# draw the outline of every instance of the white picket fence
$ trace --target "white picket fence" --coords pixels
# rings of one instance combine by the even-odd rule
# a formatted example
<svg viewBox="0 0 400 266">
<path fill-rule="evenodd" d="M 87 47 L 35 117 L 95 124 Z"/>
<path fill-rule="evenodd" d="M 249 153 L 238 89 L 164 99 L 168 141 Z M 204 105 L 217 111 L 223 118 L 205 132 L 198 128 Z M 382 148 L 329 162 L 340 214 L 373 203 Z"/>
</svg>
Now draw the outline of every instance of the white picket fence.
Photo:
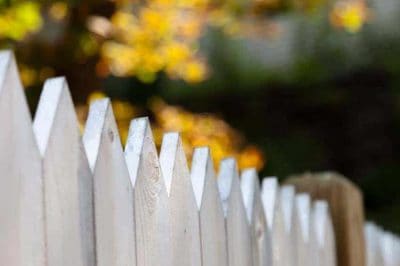
<svg viewBox="0 0 400 266">
<path fill-rule="evenodd" d="M 109 99 L 96 101 L 91 105 L 83 137 L 80 133 L 74 107 L 65 78 L 48 79 L 45 83 L 33 124 L 30 115 L 12 52 L 6 51 L 0 53 L 0 265 L 15 266 L 123 266 L 188 266 L 192 265 L 221 266 L 332 266 L 336 265 L 335 239 L 328 204 L 324 201 L 312 202 L 308 194 L 296 194 L 292 186 L 279 186 L 276 177 L 264 178 L 261 189 L 255 169 L 244 170 L 239 178 L 236 162 L 233 158 L 223 159 L 215 175 L 209 149 L 205 147 L 195 148 L 190 170 L 186 160 L 179 134 L 174 132 L 165 133 L 159 157 L 153 139 L 148 118 L 132 119 L 126 147 L 123 151 Z"/>
</svg>

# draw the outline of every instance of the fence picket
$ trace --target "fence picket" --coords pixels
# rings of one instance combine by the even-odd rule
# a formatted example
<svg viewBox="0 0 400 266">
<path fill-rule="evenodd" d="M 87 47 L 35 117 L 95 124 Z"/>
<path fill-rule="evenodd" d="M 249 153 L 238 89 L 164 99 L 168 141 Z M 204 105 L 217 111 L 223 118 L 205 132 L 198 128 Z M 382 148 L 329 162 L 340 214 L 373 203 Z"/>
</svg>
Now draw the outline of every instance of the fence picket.
<svg viewBox="0 0 400 266">
<path fill-rule="evenodd" d="M 244 169 L 241 175 L 241 188 L 243 196 L 244 205 L 246 210 L 247 218 L 251 228 L 253 259 L 253 266 L 260 266 L 271 265 L 272 261 L 272 253 L 271 248 L 272 248 L 270 236 L 268 233 L 264 211 L 261 200 L 260 188 L 258 176 L 256 171 L 254 168 Z"/>
<path fill-rule="evenodd" d="M 269 233 L 271 237 L 272 247 L 272 266 L 286 266 L 286 262 L 285 258 L 286 254 L 285 239 L 285 228 L 283 219 L 283 215 L 279 198 L 279 187 L 278 182 L 276 177 L 269 177 L 263 179 L 262 186 L 262 201 L 266 218 Z"/>
<path fill-rule="evenodd" d="M 95 101 L 91 104 L 85 130 L 83 137 L 83 141 L 93 175 L 94 189 L 95 223 L 97 266 L 103 266 L 113 265 L 117 266 L 127 265 L 134 266 L 136 262 L 135 251 L 135 235 L 133 189 L 125 162 L 122 148 L 117 127 L 109 99 Z"/>
<path fill-rule="evenodd" d="M 135 220 L 136 236 L 136 249 L 137 265 L 144 266 L 153 266 L 160 265 L 171 266 L 171 254 L 168 247 L 170 247 L 170 235 L 168 203 L 168 197 L 163 178 L 162 178 L 156 149 L 150 127 L 148 118 L 133 119 L 130 125 L 129 134 L 125 150 L 125 156 L 130 176 L 131 182 L 134 187 Z"/>
<path fill-rule="evenodd" d="M 228 266 L 227 247 L 225 229 L 224 215 L 218 190 L 213 164 L 211 158 L 209 148 L 204 147 L 194 149 L 191 170 L 191 178 L 197 204 L 199 211 L 201 241 L 202 259 L 202 265 L 207 266 Z"/>
<path fill-rule="evenodd" d="M 0 224 L 0 265 L 15 266 L 39 266 L 44 265 L 45 257 L 42 181 L 41 172 L 41 160 L 32 129 L 32 123 L 13 53 L 9 51 L 0 52 L 0 119 L 1 123 L 0 138 L 0 211 L 1 215 Z"/>
<path fill-rule="evenodd" d="M 314 246 L 313 249 L 315 256 L 312 257 L 315 259 L 313 265 L 320 266 L 336 266 L 336 252 L 334 235 L 332 222 L 330 217 L 328 203 L 324 200 L 316 200 L 314 203 L 312 213 L 312 234 L 314 238 L 313 243 Z"/>
<path fill-rule="evenodd" d="M 295 190 L 294 186 L 288 185 L 283 185 L 280 190 L 280 203 L 282 207 L 282 215 L 284 224 L 285 232 L 284 237 L 286 254 L 284 258 L 285 262 L 285 265 L 290 266 L 298 265 L 295 259 L 295 240 L 294 233 L 296 229 L 294 228 L 298 227 L 296 215 L 295 208 Z"/>
<path fill-rule="evenodd" d="M 40 99 L 33 125 L 34 130 L 43 159 L 43 177 L 45 197 L 45 209 L 47 256 L 48 265 L 67 266 L 67 265 L 86 266 L 95 264 L 93 209 L 93 188 L 92 177 L 82 143 L 77 120 L 67 83 L 64 78 L 54 78 L 46 81 Z"/>
<path fill-rule="evenodd" d="M 172 254 L 172 265 L 177 266 L 201 266 L 200 239 L 200 233 L 199 216 L 188 167 L 185 155 L 179 133 L 171 132 L 164 134 L 160 154 L 160 164 L 165 182 L 169 199 L 169 208 L 171 220 L 171 235 L 174 237 L 171 239 L 170 250 Z"/>
<path fill-rule="evenodd" d="M 251 243 L 250 228 L 247 222 L 246 213 L 243 202 L 236 161 L 232 158 L 228 158 L 221 161 L 218 177 L 218 185 L 225 217 L 225 222 L 227 238 L 228 254 L 228 261 L 230 266 L 248 266 L 252 265 L 252 258 Z"/>
<path fill-rule="evenodd" d="M 311 214 L 311 199 L 309 194 L 301 193 L 295 196 L 295 217 L 297 225 L 294 227 L 295 247 L 295 258 L 298 266 L 307 265 L 312 265 L 311 258 L 313 254 L 311 250 L 311 244 L 310 246 L 311 238 L 310 234 Z"/>
<path fill-rule="evenodd" d="M 367 251 L 366 254 L 366 258 L 367 266 L 385 265 L 384 264 L 382 250 L 382 248 L 380 244 L 380 239 L 382 232 L 382 230 L 374 224 L 369 222 L 365 224 L 364 229 L 366 244 Z"/>
</svg>

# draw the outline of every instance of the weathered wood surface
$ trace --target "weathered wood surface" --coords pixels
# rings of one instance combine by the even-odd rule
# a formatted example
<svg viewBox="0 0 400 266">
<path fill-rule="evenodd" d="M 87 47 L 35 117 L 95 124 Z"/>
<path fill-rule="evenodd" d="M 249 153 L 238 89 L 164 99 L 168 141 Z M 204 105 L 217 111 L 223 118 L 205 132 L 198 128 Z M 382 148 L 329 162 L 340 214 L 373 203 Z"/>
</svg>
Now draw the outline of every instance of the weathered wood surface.
<svg viewBox="0 0 400 266">
<path fill-rule="evenodd" d="M 156 266 L 161 265 L 168 266 L 172 266 L 170 247 L 171 247 L 170 220 L 168 206 L 168 197 L 164 181 L 162 177 L 156 148 L 154 142 L 149 122 L 147 118 L 133 119 L 130 126 L 129 134 L 125 150 L 125 156 L 131 180 L 134 187 L 135 220 L 136 236 L 136 249 L 137 265 L 144 266 Z"/>
<path fill-rule="evenodd" d="M 191 170 L 191 178 L 196 201 L 199 212 L 202 258 L 202 265 L 213 266 L 228 266 L 228 261 L 227 246 L 225 230 L 225 220 L 216 180 L 213 163 L 212 162 L 209 148 L 204 147 L 194 149 Z"/>
<path fill-rule="evenodd" d="M 33 126 L 40 151 L 43 157 L 43 174 L 45 206 L 47 264 L 53 266 L 88 266 L 95 265 L 95 248 L 93 211 L 93 181 L 81 139 L 76 116 L 67 83 L 63 77 L 46 80 L 40 99 Z"/>
<path fill-rule="evenodd" d="M 287 260 L 286 256 L 285 237 L 285 227 L 283 219 L 282 207 L 280 203 L 279 197 L 279 188 L 278 181 L 276 177 L 269 177 L 263 179 L 262 184 L 262 201 L 266 217 L 267 225 L 268 230 L 271 237 L 272 249 L 272 266 L 287 266 L 286 264 Z"/>
<path fill-rule="evenodd" d="M 218 186 L 222 203 L 225 219 L 228 253 L 228 261 L 230 266 L 251 266 L 252 262 L 251 239 L 250 228 L 247 221 L 245 208 L 243 202 L 238 173 L 236 161 L 232 158 L 228 158 L 221 161 L 218 177 Z"/>
<path fill-rule="evenodd" d="M 272 265 L 272 250 L 271 239 L 268 230 L 264 211 L 261 199 L 259 180 L 256 170 L 254 168 L 244 169 L 241 175 L 241 188 L 248 221 L 251 229 L 252 246 L 253 256 L 253 266 L 261 266 Z"/>
<path fill-rule="evenodd" d="M 41 160 L 32 129 L 32 123 L 13 53 L 5 51 L 0 53 L 0 119 L 1 123 L 0 138 L 0 254 L 0 265 L 15 266 L 40 266 L 45 264 L 44 224 L 41 167 Z"/>
<path fill-rule="evenodd" d="M 313 200 L 318 199 L 324 199 L 328 202 L 335 232 L 337 251 L 337 261 L 339 266 L 356 266 L 365 265 L 365 245 L 363 228 L 364 226 L 364 214 L 362 193 L 354 184 L 339 174 L 331 172 L 323 172 L 314 174 L 308 173 L 302 175 L 289 177 L 286 183 L 293 184 L 298 192 L 302 192 L 309 193 Z"/>
<path fill-rule="evenodd" d="M 312 213 L 312 221 L 313 253 L 313 265 L 318 266 L 336 266 L 336 251 L 334 234 L 333 227 L 329 211 L 328 203 L 323 200 L 318 200 L 314 202 Z"/>
<path fill-rule="evenodd" d="M 91 104 L 87 121 L 83 137 L 83 141 L 89 162 L 90 167 L 93 173 L 94 187 L 95 223 L 97 266 L 107 266 L 111 265 L 120 266 L 134 266 L 136 263 L 134 209 L 134 200 L 133 189 L 130 180 L 117 127 L 111 107 L 110 101 L 106 99 L 96 101 Z"/>
<path fill-rule="evenodd" d="M 201 251 L 200 234 L 199 215 L 191 181 L 188 166 L 179 133 L 172 132 L 164 134 L 160 155 L 160 165 L 161 167 L 169 198 L 169 209 L 171 220 L 171 234 L 172 236 L 169 250 L 172 254 L 172 265 L 177 266 L 201 266 Z"/>
</svg>

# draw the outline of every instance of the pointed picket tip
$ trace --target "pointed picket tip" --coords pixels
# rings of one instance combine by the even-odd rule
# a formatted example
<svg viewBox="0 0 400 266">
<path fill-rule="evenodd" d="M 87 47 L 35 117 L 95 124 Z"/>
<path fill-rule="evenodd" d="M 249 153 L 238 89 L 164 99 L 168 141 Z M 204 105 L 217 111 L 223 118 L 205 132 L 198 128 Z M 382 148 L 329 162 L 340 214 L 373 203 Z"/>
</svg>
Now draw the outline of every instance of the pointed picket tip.
<svg viewBox="0 0 400 266">
<path fill-rule="evenodd" d="M 253 223 L 254 202 L 256 194 L 256 189 L 259 189 L 258 178 L 257 172 L 255 168 L 249 168 L 243 170 L 241 176 L 241 188 L 244 206 L 245 206 L 247 217 L 249 224 Z"/>
<path fill-rule="evenodd" d="M 200 209 L 202 205 L 204 191 L 207 180 L 214 178 L 215 174 L 212 159 L 210 153 L 210 149 L 207 147 L 199 147 L 194 149 L 192 160 L 191 171 L 191 179 L 194 193 L 198 209 Z"/>
<path fill-rule="evenodd" d="M 329 210 L 328 203 L 324 200 L 316 200 L 314 203 L 314 210 L 313 208 L 314 216 L 314 222 L 316 238 L 317 241 L 319 246 L 323 246 L 324 245 L 325 237 L 326 232 L 327 234 L 327 230 L 326 226 L 329 218 Z"/>
<path fill-rule="evenodd" d="M 310 238 L 311 212 L 311 199 L 309 194 L 305 193 L 301 193 L 295 196 L 295 204 L 297 216 L 299 220 L 300 227 L 302 236 L 305 241 L 309 242 Z"/>
<path fill-rule="evenodd" d="M 280 198 L 281 202 L 280 203 L 282 207 L 283 218 L 285 225 L 286 232 L 289 234 L 292 229 L 292 224 L 294 212 L 294 208 L 295 190 L 294 186 L 290 185 L 285 185 L 281 187 L 280 192 Z"/>
<path fill-rule="evenodd" d="M 110 100 L 108 98 L 100 99 L 95 101 L 90 104 L 88 117 L 87 119 L 83 136 L 83 141 L 89 165 L 93 173 L 95 167 L 98 156 L 99 150 L 101 143 L 101 137 L 105 128 L 110 127 L 110 138 L 114 139 L 114 134 L 118 132 L 115 122 L 114 123 L 108 122 L 107 126 L 105 121 L 114 121 L 114 117 L 111 106 Z M 105 119 L 108 117 L 112 118 L 109 120 Z M 115 137 L 118 138 L 118 136 Z"/>
<path fill-rule="evenodd" d="M 218 175 L 218 187 L 223 208 L 225 216 L 227 215 L 229 206 L 229 200 L 234 182 L 238 182 L 239 176 L 238 178 L 237 165 L 236 160 L 233 158 L 226 158 L 220 162 L 220 169 Z"/>
<path fill-rule="evenodd" d="M 141 159 L 143 155 L 143 149 L 146 144 L 152 146 L 152 150 L 156 151 L 150 124 L 148 117 L 141 117 L 132 120 L 130 124 L 127 141 L 125 148 L 125 155 L 130 176 L 132 184 L 135 188 L 139 167 Z M 154 158 L 158 161 L 157 154 L 153 154 Z"/>
<path fill-rule="evenodd" d="M 45 154 L 52 128 L 55 121 L 60 104 L 60 100 L 69 100 L 67 107 L 70 110 L 60 110 L 63 112 L 75 112 L 71 97 L 69 91 L 68 85 L 64 77 L 58 77 L 56 78 L 47 79 L 44 85 L 44 87 L 39 100 L 38 106 L 33 124 L 33 130 L 34 130 L 38 146 L 42 156 Z"/>
<path fill-rule="evenodd" d="M 269 230 L 272 230 L 274 220 L 274 216 L 275 210 L 277 203 L 277 199 L 279 186 L 277 177 L 267 177 L 263 179 L 262 184 L 262 202 L 264 207 L 264 211 L 266 216 L 267 224 L 269 228 Z"/>
<path fill-rule="evenodd" d="M 184 171 L 188 173 L 188 168 L 185 154 L 184 153 L 182 142 L 180 136 L 179 132 L 168 132 L 163 135 L 162 143 L 161 148 L 159 159 L 161 168 L 163 175 L 164 181 L 168 195 L 170 195 L 171 191 L 171 185 L 173 181 L 174 172 L 179 171 Z"/>
</svg>

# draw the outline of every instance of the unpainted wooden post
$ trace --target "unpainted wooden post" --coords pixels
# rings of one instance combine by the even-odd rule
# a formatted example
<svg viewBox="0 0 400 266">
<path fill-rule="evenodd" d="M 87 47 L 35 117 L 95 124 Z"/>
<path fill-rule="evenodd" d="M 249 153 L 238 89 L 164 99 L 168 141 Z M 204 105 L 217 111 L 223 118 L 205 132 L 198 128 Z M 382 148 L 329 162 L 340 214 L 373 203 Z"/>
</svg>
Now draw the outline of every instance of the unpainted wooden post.
<svg viewBox="0 0 400 266">
<path fill-rule="evenodd" d="M 325 199 L 328 203 L 334 227 L 335 233 L 337 256 L 337 262 L 339 266 L 365 266 L 365 245 L 363 228 L 364 226 L 364 219 L 363 198 L 362 193 L 358 187 L 346 178 L 334 172 L 323 172 L 319 173 L 308 173 L 290 177 L 284 182 L 296 186 L 296 191 L 301 192 L 309 193 L 313 200 L 318 199 Z"/>
<path fill-rule="evenodd" d="M 210 148 L 204 147 L 194 149 L 191 170 L 191 178 L 196 201 L 199 211 L 201 240 L 202 260 L 202 265 L 213 266 L 228 266 L 228 259 L 224 215 L 219 194 L 213 165 L 209 149 Z"/>
<path fill-rule="evenodd" d="M 172 254 L 172 265 L 177 266 L 201 266 L 201 252 L 200 233 L 199 216 L 186 158 L 183 148 L 179 133 L 172 132 L 164 134 L 160 154 L 160 164 L 162 171 L 162 175 L 165 182 L 169 199 L 169 208 L 171 220 L 171 242 L 169 250 Z"/>
<path fill-rule="evenodd" d="M 382 229 L 381 229 L 376 225 L 370 222 L 367 222 L 364 227 L 365 238 L 366 244 L 366 264 L 367 266 L 371 266 L 384 265 L 382 250 L 381 241 Z"/>
<path fill-rule="evenodd" d="M 318 266 L 336 266 L 336 255 L 335 240 L 332 223 L 329 211 L 328 203 L 323 200 L 316 200 L 314 203 L 312 213 L 312 231 L 313 241 L 314 261 L 313 265 Z"/>
<path fill-rule="evenodd" d="M 67 83 L 64 78 L 54 78 L 46 81 L 40 99 L 33 126 L 40 151 L 43 157 L 43 170 L 45 201 L 45 211 L 47 250 L 47 263 L 51 266 L 89 266 L 95 264 L 95 253 L 93 211 L 93 181 L 79 131 L 77 119 Z"/>
<path fill-rule="evenodd" d="M 134 187 L 135 220 L 136 236 L 136 249 L 137 265 L 144 266 L 156 266 L 160 265 L 171 266 L 170 237 L 170 220 L 168 208 L 168 197 L 163 178 L 162 177 L 156 149 L 150 127 L 148 118 L 133 119 L 130 126 L 129 134 L 125 150 L 125 156 L 130 176 L 131 182 Z"/>
<path fill-rule="evenodd" d="M 227 238 L 228 254 L 228 261 L 230 266 L 252 266 L 251 236 L 250 233 L 250 228 L 247 221 L 245 208 L 244 207 L 240 185 L 236 161 L 232 158 L 227 158 L 220 162 L 220 170 L 218 176 L 218 185 L 224 213 Z"/>
<path fill-rule="evenodd" d="M 282 207 L 280 203 L 279 197 L 279 186 L 278 181 L 276 177 L 269 177 L 263 179 L 262 184 L 262 201 L 266 218 L 269 233 L 271 237 L 272 249 L 272 266 L 287 266 L 285 258 L 286 254 L 285 239 L 285 227 L 283 219 Z"/>
<path fill-rule="evenodd" d="M 241 188 L 248 221 L 251 229 L 253 260 L 253 266 L 264 266 L 272 264 L 272 248 L 271 241 L 267 226 L 264 210 L 262 205 L 260 189 L 259 180 L 256 170 L 254 168 L 244 169 L 241 175 Z"/>
<path fill-rule="evenodd" d="M 295 217 L 297 226 L 294 227 L 295 247 L 295 258 L 298 266 L 307 265 L 312 265 L 312 261 L 311 259 L 314 253 L 311 249 L 311 238 L 310 234 L 311 216 L 311 200 L 309 195 L 305 193 L 301 193 L 295 196 Z"/>
<path fill-rule="evenodd" d="M 0 119 L 1 123 L 0 138 L 0 211 L 1 215 L 0 222 L 0 265 L 15 266 L 42 266 L 45 262 L 45 256 L 43 206 L 43 193 L 41 171 L 41 160 L 32 129 L 32 123 L 13 53 L 9 51 L 2 51 L 0 55 Z"/>
<path fill-rule="evenodd" d="M 282 207 L 283 220 L 284 224 L 285 232 L 284 236 L 286 256 L 284 257 L 285 261 L 285 265 L 290 266 L 298 265 L 295 259 L 295 236 L 294 238 L 295 227 L 298 227 L 296 215 L 295 211 L 295 190 L 293 186 L 289 185 L 281 186 L 280 193 L 280 203 Z"/>
<path fill-rule="evenodd" d="M 94 102 L 91 104 L 83 138 L 84 144 L 89 162 L 90 167 L 93 173 L 94 188 L 95 222 L 97 266 L 107 266 L 112 265 L 119 266 L 123 266 L 127 265 L 132 266 L 136 265 L 135 248 L 134 199 L 133 191 L 125 161 L 117 126 L 114 117 L 109 99 L 103 99 Z"/>
</svg>

